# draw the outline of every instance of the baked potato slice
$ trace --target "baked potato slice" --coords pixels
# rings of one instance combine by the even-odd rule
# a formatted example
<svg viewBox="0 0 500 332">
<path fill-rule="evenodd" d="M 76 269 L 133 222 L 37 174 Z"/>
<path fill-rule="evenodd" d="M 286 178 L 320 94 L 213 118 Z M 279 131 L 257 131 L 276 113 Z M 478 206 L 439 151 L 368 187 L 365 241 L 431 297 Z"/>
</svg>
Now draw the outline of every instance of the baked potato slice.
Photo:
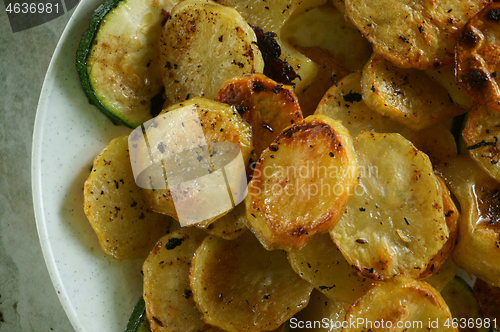
<svg viewBox="0 0 500 332">
<path fill-rule="evenodd" d="M 149 207 L 142 195 L 143 190 L 136 185 L 132 171 L 128 146 L 128 136 L 122 136 L 113 140 L 95 157 L 93 167 L 89 176 L 84 185 L 84 211 L 99 240 L 100 246 L 103 252 L 117 259 L 145 258 L 149 252 L 159 238 L 167 233 L 171 222 L 170 218 L 154 213 Z"/>
<path fill-rule="evenodd" d="M 429 284 L 433 287 L 440 292 L 452 281 L 456 274 L 456 266 L 451 257 L 448 257 L 444 263 L 437 272 L 422 280 Z"/>
<path fill-rule="evenodd" d="M 446 322 L 451 323 L 452 316 L 448 307 L 439 292 L 427 283 L 404 277 L 398 277 L 392 280 L 380 283 L 370 290 L 350 307 L 346 315 L 346 320 L 361 322 L 343 329 L 343 332 L 370 330 L 374 332 L 383 331 L 459 331 L 455 328 L 445 326 Z"/>
<path fill-rule="evenodd" d="M 276 329 L 297 312 L 306 306 L 313 286 L 296 275 L 287 261 L 286 254 L 281 251 L 266 251 L 251 232 L 245 232 L 237 240 L 229 241 L 213 236 L 208 236 L 197 250 L 190 270 L 190 282 L 195 302 L 203 316 L 203 320 L 207 323 L 230 332 L 247 331 L 264 331 Z"/>
<path fill-rule="evenodd" d="M 228 104 L 236 108 L 243 119 L 250 124 L 252 129 L 255 160 L 261 155 L 262 151 L 268 147 L 275 139 L 281 131 L 292 124 L 297 123 L 303 120 L 302 114 L 297 97 L 290 86 L 279 84 L 262 74 L 257 74 L 249 76 L 236 77 L 226 81 L 217 94 L 216 101 Z"/>
<path fill-rule="evenodd" d="M 361 84 L 361 72 L 354 72 L 341 80 L 338 84 L 331 87 L 324 96 L 317 108 L 315 114 L 322 114 L 341 121 L 353 137 L 357 135 L 362 131 L 369 131 L 383 133 L 399 133 L 410 141 L 420 150 L 426 153 L 434 164 L 438 163 L 443 159 L 457 154 L 457 149 L 455 140 L 448 127 L 444 124 L 440 123 L 419 131 L 412 130 L 376 112 L 367 106 L 362 97 Z"/>
<path fill-rule="evenodd" d="M 420 130 L 466 112 L 463 108 L 456 105 L 451 99 L 446 89 L 432 80 L 421 70 L 400 68 L 375 53 L 363 69 L 362 78 L 362 93 L 364 102 L 371 108 L 384 116 L 415 130 Z"/>
<path fill-rule="evenodd" d="M 468 114 L 466 123 L 462 132 L 462 136 L 466 144 L 469 155 L 485 172 L 498 181 L 500 181 L 500 151 L 497 145 L 498 139 L 500 136 L 500 114 L 484 106 L 479 105 L 475 105 Z"/>
<path fill-rule="evenodd" d="M 293 125 L 284 130 L 272 144 L 262 154 L 255 168 L 254 175 L 248 186 L 248 194 L 245 199 L 247 211 L 247 225 L 256 235 L 267 250 L 280 248 L 289 251 L 299 250 L 313 235 L 326 231 L 332 227 L 340 216 L 351 194 L 355 183 L 358 170 L 350 135 L 340 122 L 321 115 L 307 117 L 304 121 Z"/>
<path fill-rule="evenodd" d="M 458 83 L 455 78 L 455 68 L 454 64 L 450 64 L 442 67 L 438 69 L 432 70 L 426 70 L 425 74 L 430 78 L 446 89 L 454 103 L 463 108 L 468 110 L 472 107 L 473 103 L 472 99 L 466 95 Z"/>
<path fill-rule="evenodd" d="M 372 44 L 375 52 L 382 55 L 398 66 L 406 68 L 433 69 L 453 61 L 455 40 L 459 37 L 460 31 L 467 21 L 483 8 L 488 0 L 474 0 L 456 1 L 452 0 L 440 1 L 420 0 L 416 1 L 410 0 L 384 0 L 375 2 L 368 0 L 345 0 L 346 11 L 348 16 L 361 32 Z"/>
<path fill-rule="evenodd" d="M 372 53 L 372 48 L 369 42 L 359 33 L 358 29 L 353 26 L 345 20 L 343 13 L 336 9 L 331 1 L 325 4 L 304 12 L 290 20 L 285 25 L 282 30 L 282 38 L 294 46 L 307 47 L 319 47 L 329 52 L 335 61 L 349 71 L 362 70 Z"/>
<path fill-rule="evenodd" d="M 205 238 L 206 233 L 196 228 L 183 228 L 162 237 L 156 244 L 143 265 L 142 271 L 144 275 L 143 294 L 146 305 L 146 314 L 152 331 L 157 332 L 186 331 L 184 332 L 206 331 L 210 328 L 202 322 L 201 315 L 194 302 L 189 282 L 189 271 L 195 251 Z"/>
<path fill-rule="evenodd" d="M 484 323 L 486 324 L 488 318 L 489 320 L 490 326 L 484 326 L 487 327 L 491 327 L 491 330 L 496 331 L 500 331 L 500 287 L 495 287 L 490 285 L 481 279 L 477 278 L 474 285 L 473 290 L 473 295 L 477 301 L 478 306 L 480 315 L 484 318 Z"/>
<path fill-rule="evenodd" d="M 443 211 L 449 232 L 448 239 L 441 249 L 431 261 L 424 272 L 418 278 L 426 278 L 434 274 L 445 264 L 455 245 L 458 234 L 458 229 L 460 214 L 453 200 L 444 180 L 441 177 L 437 176 L 443 197 Z"/>
<path fill-rule="evenodd" d="M 288 259 L 295 272 L 302 278 L 308 281 L 318 290 L 335 302 L 345 302 L 351 304 L 367 292 L 366 291 L 373 286 L 376 282 L 368 278 L 360 277 L 357 272 L 345 259 L 328 234 L 321 234 L 311 239 L 299 252 L 288 252 Z"/>
<path fill-rule="evenodd" d="M 233 240 L 240 236 L 247 228 L 245 224 L 246 207 L 244 202 L 241 202 L 233 209 L 223 216 L 219 218 L 204 228 L 208 234 L 217 236 L 227 240 Z"/>
<path fill-rule="evenodd" d="M 272 0 L 274 1 L 250 0 L 245 1 L 235 0 L 217 0 L 218 3 L 235 8 L 245 19 L 250 25 L 260 27 L 266 32 L 274 32 L 276 35 L 276 40 L 280 46 L 282 52 L 280 58 L 287 61 L 300 77 L 293 81 L 296 91 L 300 91 L 309 85 L 314 79 L 318 71 L 318 67 L 315 63 L 299 52 L 281 37 L 281 32 L 283 25 L 289 20 L 303 12 L 327 2 L 329 0 Z"/>
<path fill-rule="evenodd" d="M 311 294 L 308 305 L 290 319 L 290 331 L 295 332 L 303 331 L 310 332 L 311 330 L 317 332 L 342 332 L 342 327 L 340 323 L 344 321 L 345 315 L 351 304 L 346 302 L 339 302 L 333 301 L 325 295 L 315 289 Z"/>
<path fill-rule="evenodd" d="M 500 112 L 500 93 L 498 73 L 500 70 L 500 64 L 499 60 L 500 52 L 499 46 L 500 40 L 500 23 L 498 17 L 500 13 L 500 4 L 493 2 L 482 9 L 479 13 L 469 20 L 462 30 L 461 34 L 456 43 L 455 58 L 456 72 L 456 79 L 466 94 L 477 102 L 488 107 L 497 112 Z"/>
<path fill-rule="evenodd" d="M 486 332 L 490 331 L 489 328 L 483 327 L 484 321 L 481 320 L 477 301 L 474 297 L 471 287 L 460 277 L 456 276 L 440 293 L 447 304 L 453 317 L 458 324 L 458 331 L 469 331 L 471 332 L 476 331 Z"/>
<path fill-rule="evenodd" d="M 449 187 L 460 203 L 461 213 L 459 228 L 459 234 L 453 254 L 453 258 L 458 267 L 484 280 L 494 286 L 500 286 L 500 193 L 500 184 L 491 178 L 478 167 L 473 160 L 466 155 L 461 155 L 447 161 L 446 164 L 438 165 L 438 170 L 442 175 Z"/>
<path fill-rule="evenodd" d="M 158 117 L 146 123 L 144 133 L 140 130 L 135 131 L 129 143 L 134 159 L 138 161 L 134 166 L 138 171 L 137 179 L 144 184 L 143 194 L 154 211 L 168 215 L 180 220 L 178 213 L 179 208 L 190 213 L 189 220 L 197 220 L 196 225 L 205 227 L 243 200 L 245 188 L 242 188 L 237 176 L 233 178 L 224 163 L 226 161 L 232 164 L 232 160 L 225 160 L 226 156 L 222 153 L 216 156 L 213 152 L 220 148 L 220 142 L 232 143 L 229 148 L 239 148 L 239 151 L 228 150 L 227 156 L 233 158 L 243 171 L 253 149 L 251 127 L 244 121 L 233 107 L 203 98 L 195 97 L 185 102 L 177 104 L 163 110 Z M 177 194 L 175 203 L 169 183 L 165 180 L 164 171 L 171 184 L 176 183 L 173 187 Z M 133 136 L 145 135 L 148 146 L 138 144 L 139 140 Z M 198 189 L 184 192 L 185 185 Z M 231 190 L 232 200 L 228 195 L 228 184 Z M 206 212 L 210 212 L 210 218 L 205 218 Z M 222 174 L 221 168 L 225 169 L 226 175 Z M 159 175 L 155 167 L 160 167 Z M 194 208 L 203 205 L 203 209 Z"/>
<path fill-rule="evenodd" d="M 363 132 L 353 139 L 360 169 L 364 170 L 359 177 L 359 182 L 341 218 L 331 231 L 332 238 L 344 255 L 348 262 L 358 269 L 362 275 L 376 279 L 389 279 L 399 275 L 416 278 L 425 270 L 447 242 L 449 234 L 443 209 L 443 193 L 438 180 L 434 174 L 431 162 L 425 154 L 418 150 L 407 140 L 398 134 L 384 134 Z"/>
<path fill-rule="evenodd" d="M 252 29 L 238 12 L 232 8 L 222 6 L 211 1 L 197 0 L 187 0 L 181 2 L 173 8 L 169 19 L 163 29 L 160 40 L 160 62 L 166 98 L 172 103 L 177 103 L 198 95 L 213 100 L 218 90 L 227 79 L 246 74 L 263 72 L 264 64 L 260 51 L 256 45 L 257 39 Z"/>
</svg>

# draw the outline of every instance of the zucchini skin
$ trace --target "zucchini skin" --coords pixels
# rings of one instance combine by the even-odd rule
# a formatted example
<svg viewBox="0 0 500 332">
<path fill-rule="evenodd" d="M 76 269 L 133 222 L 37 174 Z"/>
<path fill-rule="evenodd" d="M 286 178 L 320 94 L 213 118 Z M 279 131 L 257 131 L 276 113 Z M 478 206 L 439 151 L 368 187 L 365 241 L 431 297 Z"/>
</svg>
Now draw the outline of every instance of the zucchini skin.
<svg viewBox="0 0 500 332">
<path fill-rule="evenodd" d="M 129 319 L 125 332 L 150 332 L 150 327 L 145 314 L 146 309 L 145 306 L 145 302 L 142 296 L 134 308 L 132 313 Z"/>
<path fill-rule="evenodd" d="M 107 14 L 117 7 L 121 2 L 125 2 L 127 0 L 105 0 L 93 13 L 90 19 L 89 27 L 83 34 L 77 49 L 75 62 L 81 85 L 90 103 L 94 105 L 106 115 L 115 125 L 124 124 L 132 129 L 132 126 L 125 121 L 114 114 L 99 100 L 91 84 L 88 72 L 87 63 L 95 37 L 99 30 L 101 23 Z"/>
</svg>

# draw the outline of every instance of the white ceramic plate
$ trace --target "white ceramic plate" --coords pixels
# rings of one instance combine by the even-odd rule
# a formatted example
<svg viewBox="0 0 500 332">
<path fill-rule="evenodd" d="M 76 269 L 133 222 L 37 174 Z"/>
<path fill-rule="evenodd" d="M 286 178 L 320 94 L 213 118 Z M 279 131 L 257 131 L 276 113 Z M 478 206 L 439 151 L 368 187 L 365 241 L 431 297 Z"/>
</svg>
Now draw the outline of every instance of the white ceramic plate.
<svg viewBox="0 0 500 332">
<path fill-rule="evenodd" d="M 82 0 L 69 22 L 58 44 L 50 64 L 43 86 L 37 112 L 34 130 L 32 162 L 32 185 L 37 226 L 43 252 L 50 275 L 61 302 L 76 331 L 94 332 L 99 331 L 115 332 L 124 331 L 129 317 L 142 292 L 141 260 L 117 261 L 103 254 L 99 247 L 98 241 L 83 212 L 83 184 L 89 173 L 94 156 L 113 138 L 128 132 L 126 128 L 114 125 L 95 107 L 90 105 L 80 85 L 75 65 L 75 52 L 82 33 L 88 26 L 91 13 L 103 0 Z"/>
</svg>

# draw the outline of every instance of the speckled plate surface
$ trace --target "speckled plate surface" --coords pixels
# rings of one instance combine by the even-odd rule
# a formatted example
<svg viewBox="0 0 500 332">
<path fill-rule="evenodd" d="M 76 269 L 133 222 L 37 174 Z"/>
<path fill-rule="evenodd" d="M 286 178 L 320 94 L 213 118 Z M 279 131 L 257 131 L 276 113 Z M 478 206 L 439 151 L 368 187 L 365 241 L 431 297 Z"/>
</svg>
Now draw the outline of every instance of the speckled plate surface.
<svg viewBox="0 0 500 332">
<path fill-rule="evenodd" d="M 142 291 L 141 260 L 117 261 L 103 254 L 99 248 L 98 241 L 83 212 L 83 184 L 89 173 L 94 156 L 113 138 L 128 132 L 126 128 L 114 125 L 92 105 L 88 101 L 80 85 L 74 63 L 76 47 L 84 30 L 88 27 L 90 15 L 102 0 L 82 0 L 69 22 L 54 53 L 44 82 L 38 107 L 34 130 L 32 162 L 32 182 L 35 212 L 39 236 L 46 263 L 56 291 L 65 310 L 76 331 L 94 332 L 99 331 L 111 332 L 124 330 L 129 316 Z"/>
</svg>

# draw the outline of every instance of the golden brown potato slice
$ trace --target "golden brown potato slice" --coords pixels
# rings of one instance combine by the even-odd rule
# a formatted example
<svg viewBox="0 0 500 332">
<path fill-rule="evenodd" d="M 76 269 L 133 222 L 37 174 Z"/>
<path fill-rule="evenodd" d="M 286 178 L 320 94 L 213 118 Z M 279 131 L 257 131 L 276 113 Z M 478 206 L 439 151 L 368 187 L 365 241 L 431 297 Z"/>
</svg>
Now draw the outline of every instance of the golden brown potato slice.
<svg viewBox="0 0 500 332">
<path fill-rule="evenodd" d="M 282 38 L 290 42 L 291 45 L 302 47 L 319 47 L 329 52 L 335 61 L 349 71 L 362 70 L 372 53 L 372 48 L 369 42 L 359 33 L 358 29 L 346 21 L 343 13 L 336 9 L 330 0 L 328 3 L 314 8 L 294 17 L 282 28 Z M 316 60 L 310 57 L 313 61 L 317 62 Z"/>
<path fill-rule="evenodd" d="M 329 52 L 318 47 L 304 47 L 296 46 L 297 50 L 315 62 L 319 66 L 319 70 L 312 83 L 303 89 L 295 89 L 298 97 L 302 112 L 305 117 L 313 114 L 324 95 L 336 82 L 349 74 L 349 71 L 338 64 Z"/>
<path fill-rule="evenodd" d="M 415 130 L 419 130 L 461 114 L 465 113 L 465 110 L 453 103 L 446 89 L 439 85 L 428 77 L 424 72 L 416 69 L 406 69 L 397 67 L 379 55 L 374 54 L 363 70 L 362 79 L 362 89 L 363 99 L 368 106 L 382 115 Z"/>
<path fill-rule="evenodd" d="M 473 100 L 464 93 L 460 86 L 456 81 L 455 76 L 455 68 L 454 64 L 449 64 L 438 69 L 432 70 L 426 70 L 425 73 L 427 76 L 436 82 L 447 90 L 452 100 L 459 106 L 467 110 L 471 108 L 473 104 Z"/>
<path fill-rule="evenodd" d="M 283 131 L 273 143 L 263 152 L 255 169 L 253 179 L 249 182 L 248 195 L 245 199 L 247 211 L 247 225 L 257 236 L 266 249 L 282 248 L 288 251 L 298 250 L 314 235 L 328 230 L 335 224 L 352 192 L 357 177 L 357 166 L 350 136 L 346 129 L 339 122 L 322 115 L 308 116 L 304 121 L 289 127 Z"/>
<path fill-rule="evenodd" d="M 430 262 L 426 269 L 418 278 L 426 278 L 436 273 L 445 263 L 455 245 L 458 234 L 458 227 L 460 214 L 453 200 L 444 180 L 441 177 L 437 176 L 443 197 L 443 212 L 445 216 L 446 222 L 449 232 L 448 239 L 442 248 Z"/>
<path fill-rule="evenodd" d="M 458 154 L 455 140 L 448 127 L 444 124 L 440 123 L 419 131 L 412 130 L 388 118 L 383 116 L 369 108 L 363 100 L 361 88 L 361 72 L 353 72 L 340 81 L 337 85 L 331 87 L 324 96 L 317 108 L 315 114 L 322 114 L 341 121 L 353 137 L 357 135 L 362 131 L 372 131 L 382 133 L 399 133 L 409 140 L 420 150 L 426 153 L 434 164 L 438 163 L 445 158 Z"/>
<path fill-rule="evenodd" d="M 473 294 L 478 303 L 480 315 L 484 318 L 483 322 L 483 326 L 487 328 L 491 328 L 495 331 L 500 331 L 500 287 L 495 287 L 490 285 L 482 280 L 477 278 L 473 288 Z"/>
<path fill-rule="evenodd" d="M 431 275 L 423 280 L 429 284 L 433 287 L 438 291 L 441 291 L 452 281 L 456 274 L 456 266 L 450 256 L 439 269 L 437 272 Z"/>
<path fill-rule="evenodd" d="M 92 171 L 84 185 L 84 211 L 92 227 L 98 236 L 101 249 L 107 254 L 117 259 L 123 259 L 142 258 L 146 256 L 159 238 L 167 232 L 171 221 L 166 217 L 152 212 L 141 194 L 143 190 L 136 185 L 132 172 L 128 146 L 128 136 L 122 136 L 113 140 L 95 157 Z"/>
<path fill-rule="evenodd" d="M 447 304 L 460 332 L 488 332 L 490 330 L 484 326 L 485 321 L 480 318 L 477 302 L 473 295 L 472 289 L 464 280 L 457 276 L 441 291 L 441 295 Z"/>
<path fill-rule="evenodd" d="M 177 103 L 195 96 L 203 96 L 209 99 L 214 99 L 218 90 L 226 80 L 233 77 L 251 73 L 262 72 L 265 64 L 258 48 L 255 44 L 257 40 L 253 30 L 236 10 L 210 2 L 199 0 L 187 0 L 181 2 L 172 9 L 170 18 L 164 26 L 160 41 L 160 63 L 162 67 L 162 74 L 166 97 L 173 103 Z"/>
<path fill-rule="evenodd" d="M 488 107 L 497 112 L 500 112 L 500 94 L 498 73 L 500 70 L 500 65 L 499 61 L 500 51 L 498 46 L 500 42 L 500 4 L 492 2 L 467 22 L 462 31 L 460 36 L 457 41 L 456 46 L 455 62 L 456 66 L 456 78 L 465 93 L 477 102 Z"/>
<path fill-rule="evenodd" d="M 461 155 L 449 160 L 444 164 L 438 166 L 438 170 L 442 175 L 449 187 L 460 203 L 461 213 L 457 243 L 453 253 L 453 258 L 457 266 L 495 286 L 500 286 L 500 184 L 492 179 L 478 167 L 472 159 L 465 155 Z"/>
<path fill-rule="evenodd" d="M 157 332 L 184 331 L 188 332 L 203 331 L 208 329 L 201 319 L 201 314 L 198 310 L 193 299 L 189 281 L 189 271 L 194 252 L 202 242 L 206 235 L 204 231 L 194 228 L 182 228 L 163 237 L 156 244 L 143 265 L 144 282 L 143 295 L 146 305 L 146 313 L 152 331 Z"/>
<path fill-rule="evenodd" d="M 442 248 L 448 239 L 449 233 L 444 214 L 442 190 L 427 156 L 398 134 L 384 134 L 363 132 L 355 138 L 354 143 L 360 169 L 359 181 L 342 217 L 331 231 L 332 237 L 350 264 L 357 268 L 361 274 L 376 279 L 388 279 L 400 275 L 416 278 L 423 272 Z"/>
<path fill-rule="evenodd" d="M 243 201 L 232 210 L 223 216 L 219 218 L 209 225 L 204 228 L 207 233 L 211 235 L 215 235 L 227 240 L 231 240 L 235 239 L 241 235 L 247 228 L 245 224 L 246 207 Z"/>
<path fill-rule="evenodd" d="M 345 0 L 347 15 L 367 39 L 372 43 L 374 51 L 382 55 L 395 64 L 401 67 L 410 67 L 422 69 L 434 69 L 444 64 L 452 62 L 455 42 L 467 20 L 479 12 L 488 0 L 470 0 L 460 1 L 450 0 L 440 1 L 420 0 L 416 1 L 410 0 L 384 0 L 375 2 L 368 0 Z"/>
<path fill-rule="evenodd" d="M 190 278 L 194 299 L 206 323 L 219 327 L 227 331 L 262 331 L 276 329 L 301 309 L 306 306 L 313 286 L 300 278 L 291 268 L 286 258 L 286 254 L 281 251 L 266 251 L 251 232 L 246 232 L 236 240 L 229 241 L 213 236 L 208 236 L 197 250 L 191 267 Z"/>
<path fill-rule="evenodd" d="M 403 277 L 399 277 L 390 281 L 381 283 L 374 287 L 370 291 L 351 306 L 346 315 L 346 320 L 356 321 L 360 323 L 343 329 L 344 332 L 370 330 L 374 332 L 381 331 L 459 331 L 455 328 L 445 326 L 446 320 L 450 325 L 452 317 L 449 308 L 439 293 L 433 287 L 426 283 Z"/>
<path fill-rule="evenodd" d="M 253 149 L 251 127 L 243 120 L 235 109 L 229 105 L 202 98 L 196 97 L 183 103 L 177 104 L 163 110 L 158 117 L 146 124 L 146 137 L 150 147 L 146 149 L 147 163 L 165 166 L 165 159 L 174 156 L 182 157 L 179 165 L 172 166 L 179 173 L 181 169 L 185 169 L 187 175 L 194 162 L 206 163 L 207 168 L 213 167 L 215 171 L 220 171 L 213 161 L 213 157 L 208 154 L 209 150 L 205 149 L 206 155 L 198 154 L 198 150 L 192 148 L 198 146 L 192 142 L 213 146 L 212 142 L 227 142 L 235 144 L 240 149 L 243 160 L 243 167 L 247 164 Z M 182 195 L 177 196 L 176 204 L 188 210 L 192 208 L 193 213 L 202 213 L 203 211 L 193 208 L 193 203 L 207 202 L 204 206 L 211 205 L 217 210 L 219 203 L 222 213 L 232 208 L 230 200 L 228 209 L 222 209 L 225 205 L 226 197 L 228 190 L 226 183 L 223 178 L 220 184 L 216 186 L 211 182 L 206 183 L 201 180 L 193 185 L 199 188 L 199 193 Z M 179 219 L 174 203 L 171 192 L 165 180 L 163 176 L 142 192 L 154 211 L 172 216 Z M 206 226 L 223 215 L 217 214 L 214 218 L 205 219 L 200 215 L 199 225 Z M 198 118 L 193 121 L 185 121 L 182 117 L 195 111 Z M 188 133 L 201 133 L 194 138 L 189 135 L 177 135 L 181 126 Z M 167 118 L 168 114 L 172 114 L 172 118 Z M 214 171 L 215 176 L 221 175 Z M 132 148 L 135 146 L 132 140 Z M 213 201 L 219 198 L 221 201 Z"/>
<path fill-rule="evenodd" d="M 244 120 L 250 124 L 252 128 L 254 149 L 257 159 L 265 148 L 269 146 L 279 134 L 284 129 L 292 124 L 300 122 L 303 118 L 297 97 L 290 86 L 285 86 L 274 81 L 261 74 L 256 74 L 250 76 L 240 77 L 236 77 L 226 81 L 217 94 L 216 101 L 228 104 L 236 108 Z"/>
<path fill-rule="evenodd" d="M 295 332 L 303 331 L 328 332 L 341 332 L 342 328 L 341 324 L 345 317 L 345 315 L 351 304 L 346 302 L 337 302 L 333 301 L 316 289 L 311 294 L 308 305 L 290 319 L 290 331 Z"/>
<path fill-rule="evenodd" d="M 383 116 L 369 108 L 363 99 L 361 85 L 361 72 L 354 72 L 343 78 L 339 83 L 331 87 L 324 96 L 314 113 L 328 116 L 333 119 L 340 120 L 349 131 L 353 138 L 362 131 L 370 131 L 387 133 L 400 131 L 403 126 L 397 122 L 393 121 L 387 117 Z"/>
<path fill-rule="evenodd" d="M 281 48 L 282 53 L 280 57 L 282 60 L 286 60 L 300 77 L 293 81 L 296 91 L 300 91 L 312 83 L 318 72 L 318 66 L 312 61 L 296 50 L 291 45 L 281 38 L 281 30 L 285 23 L 301 13 L 315 7 L 325 3 L 329 0 L 275 0 L 271 1 L 253 0 L 242 1 L 240 0 L 217 0 L 218 3 L 235 8 L 244 18 L 250 25 L 260 27 L 266 32 L 273 32 L 277 34 L 276 39 Z"/>
<path fill-rule="evenodd" d="M 359 276 L 357 272 L 345 259 L 328 234 L 321 234 L 310 240 L 300 251 L 295 253 L 289 252 L 288 257 L 290 264 L 296 273 L 309 282 L 332 300 L 336 302 L 346 302 L 351 304 L 360 297 L 365 294 L 368 289 L 376 283 L 373 280 L 365 278 Z"/>
<path fill-rule="evenodd" d="M 469 154 L 485 172 L 498 181 L 500 181 L 500 151 L 497 145 L 498 139 L 500 136 L 500 114 L 484 106 L 475 105 L 468 114 L 466 125 L 462 133 Z"/>
</svg>

